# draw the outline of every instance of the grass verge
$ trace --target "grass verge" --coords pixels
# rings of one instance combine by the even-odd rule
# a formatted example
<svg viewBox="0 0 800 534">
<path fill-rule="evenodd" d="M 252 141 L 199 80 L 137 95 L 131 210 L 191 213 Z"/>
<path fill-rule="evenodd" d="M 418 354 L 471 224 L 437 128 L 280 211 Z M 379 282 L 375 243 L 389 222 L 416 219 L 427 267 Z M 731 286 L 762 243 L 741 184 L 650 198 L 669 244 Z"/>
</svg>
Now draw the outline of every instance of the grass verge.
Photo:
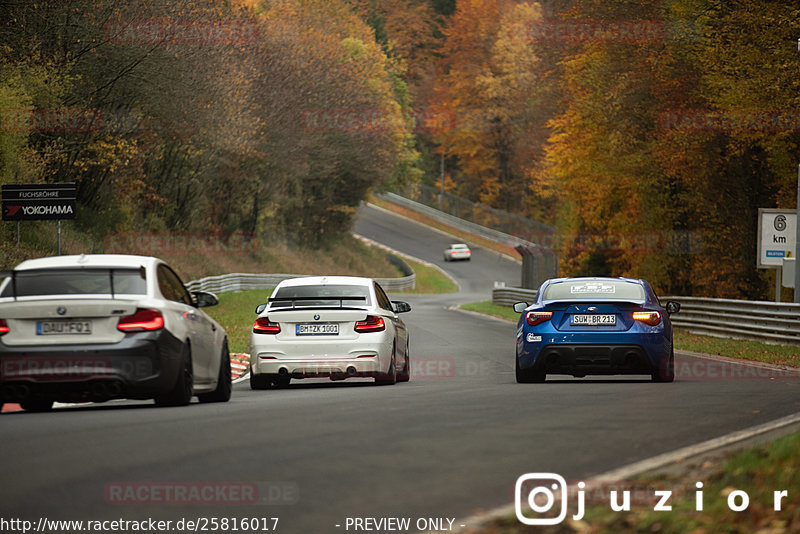
<svg viewBox="0 0 800 534">
<path fill-rule="evenodd" d="M 272 290 L 246 290 L 248 291 L 223 293 L 218 294 L 219 305 L 203 309 L 225 328 L 228 336 L 229 350 L 236 353 L 249 351 L 249 342 L 252 325 L 256 317 L 255 308 L 260 304 L 265 302 Z"/>
<path fill-rule="evenodd" d="M 518 260 L 521 258 L 513 247 L 488 240 L 467 232 L 462 231 L 412 210 L 397 205 L 371 195 L 369 200 L 372 204 L 428 226 L 440 230 L 467 242 L 472 243 L 483 248 L 496 251 Z"/>
<path fill-rule="evenodd" d="M 172 266 L 185 282 L 206 276 L 230 273 L 272 273 L 346 275 L 386 278 L 403 276 L 388 260 L 385 251 L 367 245 L 349 235 L 330 241 L 317 250 L 298 246 L 279 240 L 271 242 L 259 238 L 245 237 L 225 239 L 225 234 L 219 247 L 213 234 L 179 232 L 169 233 L 128 232 L 107 234 L 103 237 L 93 236 L 72 224 L 64 223 L 62 231 L 62 254 L 102 253 L 139 254 L 159 257 Z M 0 242 L 0 269 L 10 269 L 26 259 L 56 255 L 54 229 L 45 224 L 51 220 L 24 225 L 21 245 L 8 241 Z"/>
<path fill-rule="evenodd" d="M 517 322 L 521 314 L 515 313 L 511 307 L 496 305 L 489 301 L 484 301 L 482 302 L 470 303 L 461 305 L 460 308 L 500 318 L 515 322 Z"/>
<path fill-rule="evenodd" d="M 416 275 L 415 284 L 415 288 L 411 290 L 407 290 L 393 293 L 400 294 L 437 294 L 450 293 L 458 291 L 458 287 L 450 278 L 445 275 L 437 268 L 414 261 L 407 258 L 403 258 L 406 263 L 412 268 Z"/>
<path fill-rule="evenodd" d="M 586 513 L 584 518 L 576 521 L 570 518 L 575 508 L 574 495 L 569 496 L 570 508 L 567 521 L 559 525 L 550 527 L 525 527 L 513 515 L 488 525 L 480 532 L 495 534 L 516 534 L 532 532 L 547 534 L 653 533 L 666 534 L 760 533 L 765 534 L 779 534 L 800 532 L 800 493 L 797 489 L 796 474 L 800 468 L 800 433 L 794 433 L 769 443 L 726 455 L 715 461 L 705 461 L 701 466 L 683 470 L 676 474 L 660 474 L 628 481 L 616 481 L 605 488 L 585 491 Z M 610 490 L 618 490 L 618 503 L 623 500 L 624 491 L 630 491 L 630 510 L 616 512 L 610 509 Z M 672 492 L 668 504 L 672 509 L 668 511 L 653 511 L 659 499 L 655 494 L 655 490 Z M 749 503 L 745 510 L 737 512 L 731 509 L 742 504 L 742 492 L 746 493 Z M 780 500 L 780 510 L 775 510 L 775 491 L 786 491 L 787 495 Z M 704 484 L 700 490 L 702 510 L 698 511 L 698 482 Z"/>
<path fill-rule="evenodd" d="M 772 345 L 753 341 L 721 338 L 692 334 L 675 329 L 674 336 L 675 349 L 679 351 L 686 350 L 772 364 L 800 367 L 800 347 L 780 345 Z M 460 308 L 517 322 L 519 315 L 509 307 L 496 305 L 488 301 L 465 304 Z"/>
<path fill-rule="evenodd" d="M 694 334 L 676 330 L 674 334 L 674 342 L 677 350 L 687 350 L 773 364 L 800 367 L 800 347 L 793 346 L 765 344 L 755 341 L 720 338 Z"/>
</svg>

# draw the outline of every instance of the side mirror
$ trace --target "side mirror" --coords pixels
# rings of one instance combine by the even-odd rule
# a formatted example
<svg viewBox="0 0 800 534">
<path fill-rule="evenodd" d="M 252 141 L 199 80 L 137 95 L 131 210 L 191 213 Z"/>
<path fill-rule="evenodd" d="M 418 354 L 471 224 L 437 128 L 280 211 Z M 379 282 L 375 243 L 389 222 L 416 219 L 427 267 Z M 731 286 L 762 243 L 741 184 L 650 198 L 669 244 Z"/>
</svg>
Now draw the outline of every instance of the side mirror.
<svg viewBox="0 0 800 534">
<path fill-rule="evenodd" d="M 263 304 L 260 304 L 256 307 L 255 312 L 256 314 L 260 314 L 266 309 L 267 305 L 266 303 L 261 303 Z"/>
<path fill-rule="evenodd" d="M 402 301 L 392 301 L 393 306 L 395 313 L 403 313 L 411 311 L 411 307 L 409 303 Z"/>
<path fill-rule="evenodd" d="M 208 307 L 217 305 L 219 303 L 218 299 L 215 294 L 209 292 L 199 291 L 195 291 L 191 293 L 195 299 L 198 308 Z"/>
<path fill-rule="evenodd" d="M 680 303 L 675 301 L 668 301 L 665 308 L 669 316 L 670 315 L 671 315 L 679 312 L 681 308 Z"/>
<path fill-rule="evenodd" d="M 527 308 L 529 304 L 525 302 L 518 302 L 514 304 L 513 305 L 513 310 L 517 313 L 522 313 Z"/>
</svg>

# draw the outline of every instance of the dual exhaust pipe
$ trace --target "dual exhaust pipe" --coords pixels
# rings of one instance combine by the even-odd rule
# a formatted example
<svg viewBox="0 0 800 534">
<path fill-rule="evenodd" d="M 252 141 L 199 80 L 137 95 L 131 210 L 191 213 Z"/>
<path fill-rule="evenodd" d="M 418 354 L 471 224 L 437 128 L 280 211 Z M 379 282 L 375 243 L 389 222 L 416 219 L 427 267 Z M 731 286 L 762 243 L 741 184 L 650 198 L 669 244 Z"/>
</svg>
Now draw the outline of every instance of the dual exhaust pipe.
<svg viewBox="0 0 800 534">
<path fill-rule="evenodd" d="M 82 394 L 78 391 L 71 394 L 67 393 L 66 397 L 74 397 L 78 400 L 89 400 L 84 398 L 84 394 L 88 393 L 91 400 L 102 401 L 118 397 L 123 393 L 123 385 L 118 381 L 107 381 L 105 382 L 95 382 L 90 385 L 88 389 Z M 16 402 L 23 401 L 31 397 L 31 388 L 25 384 L 12 384 L 3 388 L 2 393 L 2 399 L 6 402 Z"/>
<path fill-rule="evenodd" d="M 352 365 L 347 367 L 345 373 L 347 377 L 355 377 L 358 373 L 357 369 Z M 291 376 L 287 368 L 285 367 L 281 367 L 278 372 L 279 377 L 287 377 Z"/>
</svg>

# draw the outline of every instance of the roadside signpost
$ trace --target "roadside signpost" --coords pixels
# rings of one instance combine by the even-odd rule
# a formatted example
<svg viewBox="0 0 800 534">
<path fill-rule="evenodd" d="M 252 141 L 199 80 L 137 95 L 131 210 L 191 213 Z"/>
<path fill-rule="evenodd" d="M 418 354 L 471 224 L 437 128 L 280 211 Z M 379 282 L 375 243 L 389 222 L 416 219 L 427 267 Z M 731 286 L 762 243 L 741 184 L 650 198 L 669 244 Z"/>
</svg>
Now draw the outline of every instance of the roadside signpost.
<svg viewBox="0 0 800 534">
<path fill-rule="evenodd" d="M 2 185 L 2 221 L 17 221 L 17 242 L 20 242 L 20 221 L 49 220 L 58 220 L 58 254 L 61 254 L 61 220 L 75 219 L 77 210 L 77 188 L 73 181 L 68 183 L 42 184 L 12 184 Z"/>
<path fill-rule="evenodd" d="M 758 233 L 758 246 L 757 267 L 776 269 L 775 299 L 779 303 L 782 283 L 782 270 L 785 258 L 796 258 L 796 250 L 797 214 L 795 210 L 788 210 L 761 208 L 759 212 Z"/>
</svg>

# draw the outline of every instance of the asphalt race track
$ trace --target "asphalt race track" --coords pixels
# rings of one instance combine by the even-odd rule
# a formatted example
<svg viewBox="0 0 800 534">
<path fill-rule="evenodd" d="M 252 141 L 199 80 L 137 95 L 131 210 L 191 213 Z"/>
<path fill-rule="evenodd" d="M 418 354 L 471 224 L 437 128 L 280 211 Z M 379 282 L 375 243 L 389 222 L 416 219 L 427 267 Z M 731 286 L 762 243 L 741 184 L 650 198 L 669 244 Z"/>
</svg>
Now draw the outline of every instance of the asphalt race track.
<svg viewBox="0 0 800 534">
<path fill-rule="evenodd" d="M 678 354 L 676 364 L 694 372 L 670 384 L 653 384 L 647 376 L 620 379 L 549 377 L 547 384 L 515 384 L 513 368 L 515 325 L 447 309 L 456 303 L 488 299 L 494 280 L 519 283 L 519 264 L 477 248 L 471 262 L 443 263 L 442 250 L 454 239 L 373 208 L 363 208 L 355 230 L 365 236 L 444 267 L 462 285 L 462 292 L 446 296 L 406 296 L 414 309 L 404 317 L 411 331 L 412 382 L 379 388 L 368 381 L 293 381 L 288 390 L 251 391 L 246 383 L 236 385 L 230 403 L 158 409 L 152 403 L 118 402 L 59 409 L 45 414 L 19 412 L 0 415 L 0 518 L 110 520 L 229 518 L 279 518 L 277 532 L 302 534 L 347 532 L 347 517 L 401 517 L 420 518 L 463 518 L 477 511 L 511 503 L 515 479 L 526 472 L 551 472 L 578 480 L 662 453 L 800 411 L 800 381 L 704 375 L 706 362 Z M 210 481 L 223 488 L 208 499 L 165 503 L 164 491 L 201 487 Z M 248 490 L 243 498 L 234 494 L 242 487 Z"/>
</svg>

